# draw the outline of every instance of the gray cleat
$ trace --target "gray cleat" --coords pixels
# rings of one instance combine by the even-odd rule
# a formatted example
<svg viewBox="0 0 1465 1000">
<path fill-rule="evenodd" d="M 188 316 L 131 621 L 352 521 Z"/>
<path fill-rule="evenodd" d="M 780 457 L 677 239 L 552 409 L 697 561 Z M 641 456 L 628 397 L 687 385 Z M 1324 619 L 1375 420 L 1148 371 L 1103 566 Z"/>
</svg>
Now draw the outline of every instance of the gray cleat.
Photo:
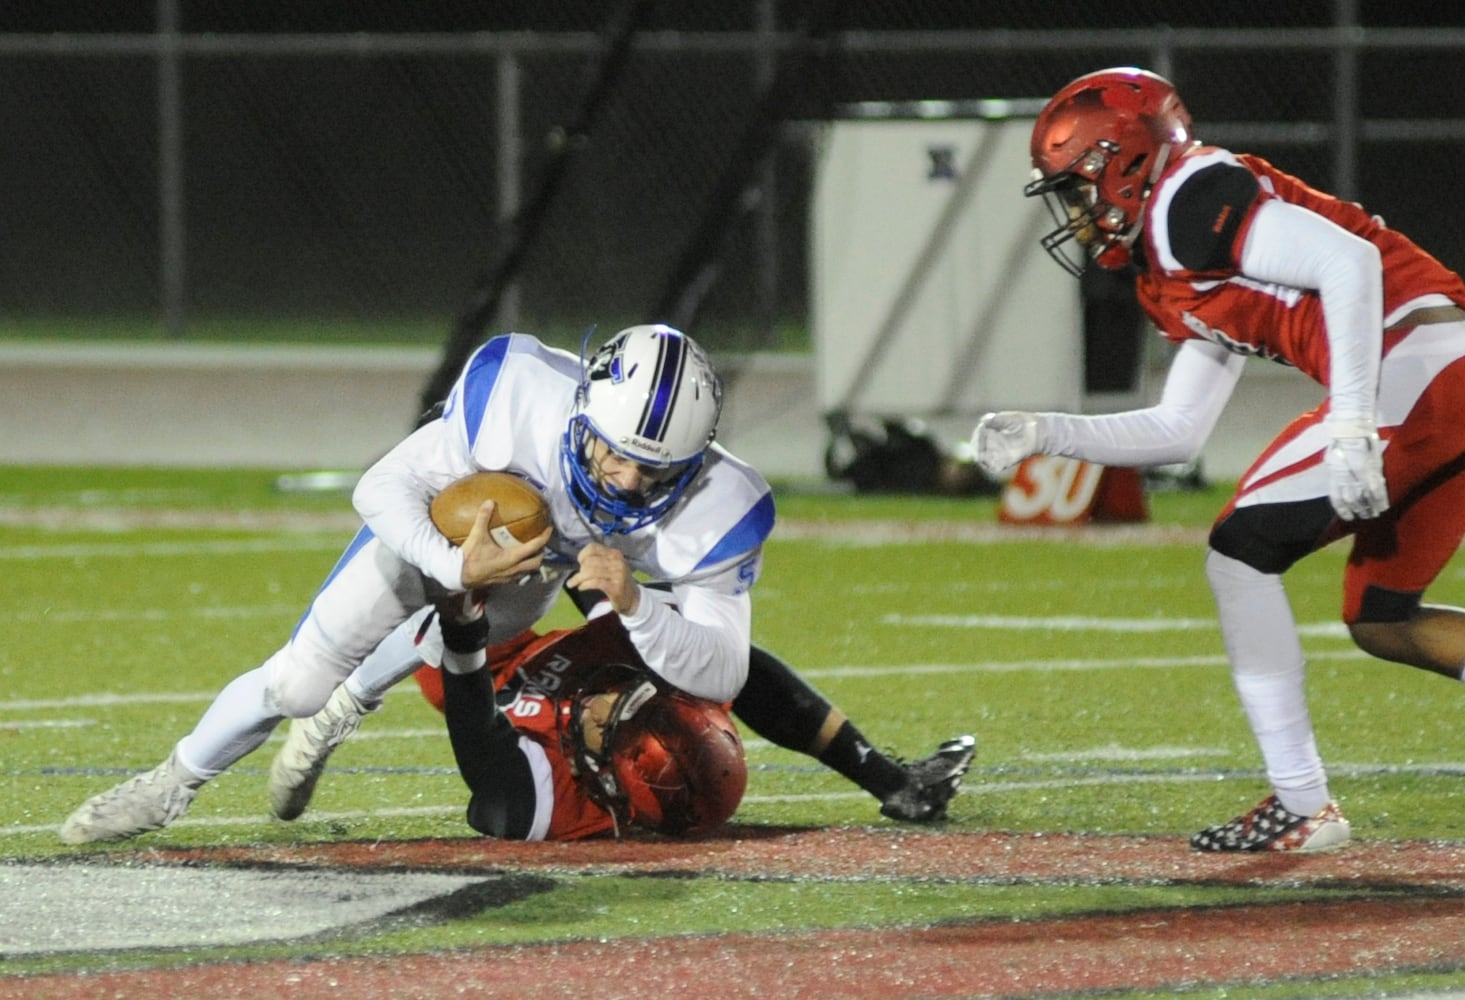
<svg viewBox="0 0 1465 1000">
<path fill-rule="evenodd" d="M 293 820 L 302 814 L 311 800 L 317 782 L 334 750 L 358 729 L 364 715 L 376 708 L 366 708 L 342 685 L 336 688 L 326 706 L 309 718 L 292 720 L 285 743 L 272 762 L 269 779 L 269 795 L 273 814 L 283 820 Z"/>
<path fill-rule="evenodd" d="M 162 764 L 89 799 L 76 809 L 60 828 L 59 835 L 64 843 L 76 845 L 99 841 L 120 840 L 167 826 L 185 813 L 205 780 L 193 774 L 178 762 L 175 750 Z"/>
</svg>

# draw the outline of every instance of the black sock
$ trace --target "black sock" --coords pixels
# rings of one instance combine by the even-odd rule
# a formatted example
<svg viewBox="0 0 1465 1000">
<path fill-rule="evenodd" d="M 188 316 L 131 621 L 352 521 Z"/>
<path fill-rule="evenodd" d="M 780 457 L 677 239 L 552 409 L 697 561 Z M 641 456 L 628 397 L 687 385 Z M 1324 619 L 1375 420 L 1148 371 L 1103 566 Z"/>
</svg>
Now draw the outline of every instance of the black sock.
<svg viewBox="0 0 1465 1000">
<path fill-rule="evenodd" d="M 819 761 L 855 783 L 877 798 L 882 799 L 904 786 L 907 774 L 902 766 L 873 747 L 850 721 L 845 721 L 827 746 L 818 756 Z"/>
</svg>

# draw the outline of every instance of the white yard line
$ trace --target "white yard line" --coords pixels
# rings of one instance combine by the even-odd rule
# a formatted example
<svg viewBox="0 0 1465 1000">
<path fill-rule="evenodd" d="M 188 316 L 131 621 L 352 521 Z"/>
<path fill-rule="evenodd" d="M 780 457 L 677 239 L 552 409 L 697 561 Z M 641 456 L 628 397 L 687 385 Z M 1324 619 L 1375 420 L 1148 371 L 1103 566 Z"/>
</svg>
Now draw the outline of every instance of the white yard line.
<svg viewBox="0 0 1465 1000">
<path fill-rule="evenodd" d="M 862 547 L 927 543 L 993 544 L 1047 542 L 1103 548 L 1169 545 L 1199 545 L 1205 543 L 1210 528 L 1151 523 L 1066 526 L 1025 526 L 973 520 L 951 521 L 863 520 L 844 519 L 835 521 L 778 519 L 771 537 L 777 541 L 818 541 L 841 547 Z"/>
<path fill-rule="evenodd" d="M 1225 665 L 1225 656 L 1217 655 L 997 661 L 976 661 L 965 663 L 843 665 L 820 668 L 800 668 L 798 673 L 811 679 L 927 675 L 1067 671 L 1076 672 L 1135 668 L 1146 669 L 1186 668 Z M 218 691 L 87 693 L 58 698 L 38 699 L 15 699 L 0 701 L 0 713 L 58 709 L 119 707 L 132 705 L 174 703 L 208 703 Z M 1328 651 L 1309 651 L 1309 660 L 1348 660 L 1365 659 L 1367 655 L 1356 649 Z M 412 685 L 399 685 L 390 695 L 417 694 Z M 11 723 L 0 718 L 0 729 Z"/>
<path fill-rule="evenodd" d="M 987 781 L 975 770 L 958 792 L 964 796 L 983 796 L 1089 787 L 1116 787 L 1144 785 L 1214 783 L 1221 781 L 1254 781 L 1262 777 L 1262 772 L 1228 772 L 1224 777 L 1213 772 L 1188 770 L 1139 773 L 1129 771 L 1083 775 L 1063 775 L 1048 779 L 1016 781 Z M 342 822 L 413 817 L 462 816 L 462 803 L 448 805 L 389 808 L 335 812 L 310 812 L 290 824 L 295 827 Z M 1437 762 L 1406 765 L 1334 764 L 1329 766 L 1329 776 L 1353 778 L 1382 775 L 1465 776 L 1465 762 Z M 744 804 L 761 805 L 869 800 L 869 794 L 853 789 L 840 792 L 744 796 Z M 242 815 L 180 818 L 169 829 L 251 827 L 280 824 L 267 814 L 252 813 Z M 30 824 L 0 827 L 0 838 L 54 833 L 58 824 Z"/>
<path fill-rule="evenodd" d="M 1224 665 L 1225 657 L 1218 654 L 1176 657 L 1142 657 L 1099 659 L 1052 659 L 1025 661 L 977 661 L 968 663 L 845 665 L 822 668 L 798 669 L 801 675 L 811 678 L 838 678 L 924 675 L 1066 671 L 1099 671 L 1130 668 L 1161 669 Z M 201 691 L 177 692 L 88 693 L 49 699 L 15 699 L 0 701 L 0 713 L 58 709 L 122 707 L 132 705 L 176 703 L 207 703 L 215 697 L 218 691 Z M 1310 651 L 1309 660 L 1349 660 L 1367 658 L 1359 650 Z M 416 694 L 416 689 L 410 685 L 399 685 L 390 695 Z M 11 724 L 0 718 L 0 728 Z"/>
<path fill-rule="evenodd" d="M 938 614 L 916 615 L 889 614 L 881 617 L 881 624 L 904 627 L 929 627 L 1021 631 L 1091 631 L 1136 634 L 1175 631 L 1214 631 L 1219 628 L 1214 618 L 1109 618 L 1089 616 L 1050 616 L 942 615 Z M 1302 637 L 1348 638 L 1347 629 L 1340 621 L 1298 625 L 1298 632 Z"/>
<path fill-rule="evenodd" d="M 319 536 L 303 534 L 290 537 L 210 541 L 73 543 L 12 545 L 0 547 L 0 561 L 36 561 L 44 559 L 76 560 L 81 559 L 114 559 L 249 555 L 281 552 L 338 551 L 344 548 L 351 536 Z"/>
<path fill-rule="evenodd" d="M 84 531 L 148 531 L 160 529 L 279 532 L 344 532 L 350 534 L 360 527 L 361 521 L 344 499 L 340 511 L 309 513 L 299 511 L 133 508 L 108 503 L 95 506 L 0 506 L 0 527 L 36 527 L 57 530 Z"/>
<path fill-rule="evenodd" d="M 0 702 L 0 712 L 13 711 L 28 711 L 40 709 L 63 709 L 79 707 L 96 708 L 119 707 L 134 705 L 178 703 L 208 703 L 216 697 L 217 691 L 92 693 L 50 699 L 18 699 Z M 389 697 L 418 693 L 416 686 L 403 684 L 389 693 Z M 0 720 L 0 729 L 7 724 L 4 720 Z"/>
<path fill-rule="evenodd" d="M 1209 528 L 1150 523 L 1033 527 L 974 520 L 913 521 L 888 519 L 827 521 L 816 519 L 779 518 L 772 537 L 779 541 L 818 541 L 834 545 L 859 547 L 927 543 L 999 544 L 1038 541 L 1100 548 L 1204 544 Z M 0 506 L 0 527 L 42 527 L 51 529 L 113 531 L 171 529 L 279 532 L 354 532 L 361 523 L 344 497 L 340 510 L 318 512 L 255 510 L 223 511 L 207 509 L 128 508 L 116 505 L 93 506 Z"/>
<path fill-rule="evenodd" d="M 24 624 L 85 622 L 155 622 L 188 621 L 196 619 L 213 620 L 231 620 L 261 618 L 295 620 L 302 614 L 303 604 L 207 607 L 168 610 L 151 608 L 141 610 L 68 608 L 8 613 L 0 612 L 0 621 Z"/>
</svg>

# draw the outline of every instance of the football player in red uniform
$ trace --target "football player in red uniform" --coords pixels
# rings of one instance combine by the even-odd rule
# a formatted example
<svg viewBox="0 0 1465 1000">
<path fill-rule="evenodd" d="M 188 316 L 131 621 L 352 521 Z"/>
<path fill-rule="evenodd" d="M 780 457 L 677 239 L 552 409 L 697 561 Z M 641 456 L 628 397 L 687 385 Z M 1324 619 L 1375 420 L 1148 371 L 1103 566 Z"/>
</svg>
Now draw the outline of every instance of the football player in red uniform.
<svg viewBox="0 0 1465 1000">
<path fill-rule="evenodd" d="M 1372 655 L 1459 679 L 1465 662 L 1465 610 L 1422 603 L 1422 597 L 1465 536 L 1465 437 L 1458 418 L 1465 396 L 1465 281 L 1425 251 L 1358 205 L 1318 191 L 1260 158 L 1202 144 L 1192 133 L 1192 119 L 1170 81 L 1136 68 L 1118 68 L 1082 75 L 1054 95 L 1035 121 L 1031 149 L 1034 174 L 1024 193 L 1047 199 L 1057 224 L 1041 244 L 1074 275 L 1089 266 L 1133 272 L 1139 304 L 1161 334 L 1179 346 L 1156 405 L 1107 415 L 1005 412 L 983 416 L 972 437 L 978 461 L 994 475 L 1039 452 L 1122 466 L 1161 465 L 1195 460 L 1238 381 L 1246 356 L 1259 356 L 1294 366 L 1328 389 L 1324 405 L 1295 419 L 1253 463 L 1212 528 L 1206 565 L 1236 689 L 1260 747 L 1273 792 L 1247 814 L 1198 832 L 1190 841 L 1197 850 L 1321 850 L 1347 843 L 1351 829 L 1331 797 L 1304 696 L 1304 658 L 1281 575 L 1302 557 L 1346 535 L 1354 539 L 1344 576 L 1342 617 L 1358 647 Z"/>
<path fill-rule="evenodd" d="M 740 798 L 746 769 L 733 716 L 771 743 L 818 759 L 880 800 L 883 815 L 908 822 L 935 822 L 943 819 L 976 750 L 969 734 L 944 742 L 931 757 L 905 764 L 873 748 L 843 712 L 771 654 L 754 646 L 749 685 L 732 701 L 721 705 L 689 696 L 658 680 L 650 711 L 636 710 L 651 676 L 614 616 L 601 614 L 588 600 L 586 625 L 541 636 L 530 630 L 488 648 L 476 610 L 456 623 L 451 599 L 439 611 L 415 618 L 372 655 L 417 665 L 415 679 L 429 702 L 445 712 L 459 768 L 473 795 L 468 822 L 481 832 L 500 837 L 536 839 L 579 839 L 632 823 L 669 835 L 702 832 L 733 813 Z M 316 749 L 307 779 L 292 781 L 282 795 L 271 784 L 272 810 L 290 821 L 303 814 L 331 755 L 381 703 L 347 679 L 326 709 L 298 731 Z M 729 740 L 736 744 L 738 780 L 729 774 Z M 615 737 L 596 738 L 609 721 Z M 619 788 L 620 803 L 606 784 Z"/>
<path fill-rule="evenodd" d="M 616 616 L 604 615 L 579 628 L 538 635 L 531 631 L 486 650 L 486 619 L 475 615 L 464 621 L 443 620 L 444 669 L 422 666 L 415 676 L 426 698 L 444 712 L 458 769 L 471 792 L 466 821 L 479 833 L 503 839 L 572 840 L 619 832 L 628 824 L 675 837 L 704 833 L 727 821 L 740 803 L 748 778 L 741 739 L 724 706 L 671 689 L 644 666 Z"/>
</svg>

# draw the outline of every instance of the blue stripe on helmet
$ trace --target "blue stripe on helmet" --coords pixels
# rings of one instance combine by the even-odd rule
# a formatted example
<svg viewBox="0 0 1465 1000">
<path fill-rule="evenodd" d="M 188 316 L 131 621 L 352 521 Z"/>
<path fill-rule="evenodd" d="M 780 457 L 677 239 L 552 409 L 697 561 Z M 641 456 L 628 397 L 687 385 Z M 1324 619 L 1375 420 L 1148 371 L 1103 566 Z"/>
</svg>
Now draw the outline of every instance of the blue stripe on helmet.
<svg viewBox="0 0 1465 1000">
<path fill-rule="evenodd" d="M 686 362 L 687 353 L 682 337 L 662 335 L 658 338 L 660 342 L 653 390 L 643 413 L 639 432 L 641 436 L 658 441 L 662 441 L 670 419 L 672 405 L 679 387 Z"/>
</svg>

